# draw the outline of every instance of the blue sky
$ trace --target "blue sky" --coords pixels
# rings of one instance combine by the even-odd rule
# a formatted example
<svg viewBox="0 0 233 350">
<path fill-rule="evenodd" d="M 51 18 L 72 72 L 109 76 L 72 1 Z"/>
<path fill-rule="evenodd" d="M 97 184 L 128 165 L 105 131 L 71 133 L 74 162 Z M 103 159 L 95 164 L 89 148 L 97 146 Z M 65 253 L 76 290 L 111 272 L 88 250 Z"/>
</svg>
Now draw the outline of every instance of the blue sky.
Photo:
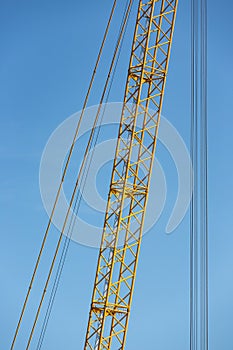
<svg viewBox="0 0 233 350">
<path fill-rule="evenodd" d="M 39 171 L 40 159 L 45 145 L 50 135 L 59 124 L 82 107 L 82 103 L 110 8 L 109 2 L 85 2 L 71 0 L 11 1 L 0 0 L 0 41 L 1 45 L 0 86 L 0 148 L 1 170 L 0 192 L 1 214 L 0 218 L 1 236 L 0 271 L 1 280 L 0 299 L 0 343 L 2 349 L 8 349 L 10 344 L 48 218 L 41 201 L 39 186 Z M 232 249 L 233 241 L 231 224 L 233 191 L 232 182 L 233 175 L 232 156 L 233 143 L 232 130 L 232 63 L 233 49 L 230 40 L 232 4 L 229 0 L 223 0 L 220 6 L 217 0 L 209 1 L 208 26 L 208 59 L 209 165 L 210 291 L 210 350 L 231 350 L 233 346 L 232 329 L 233 258 Z M 158 223 L 143 240 L 127 343 L 127 350 L 158 348 L 187 350 L 189 342 L 189 227 L 188 216 L 170 237 L 164 233 L 167 220 L 175 200 L 176 191 L 171 180 L 168 185 L 168 197 L 165 210 Z M 83 345 L 96 266 L 97 250 L 72 243 L 71 244 L 62 279 L 44 343 L 44 349 L 81 349 Z M 188 1 L 180 1 L 163 113 L 175 126 L 187 144 L 189 140 L 190 86 L 190 7 Z M 33 312 L 40 293 L 40 288 L 58 232 L 54 231 L 49 240 L 39 275 L 16 349 L 23 349 L 28 329 L 31 325 Z M 130 30 L 133 26 L 131 21 L 125 45 L 110 100 L 121 101 L 127 63 L 127 46 L 131 41 Z M 160 144 L 156 154 L 168 173 L 174 172 L 174 166 Z M 101 85 L 101 74 L 111 48 L 109 44 L 90 104 L 98 103 L 97 95 Z"/>
</svg>

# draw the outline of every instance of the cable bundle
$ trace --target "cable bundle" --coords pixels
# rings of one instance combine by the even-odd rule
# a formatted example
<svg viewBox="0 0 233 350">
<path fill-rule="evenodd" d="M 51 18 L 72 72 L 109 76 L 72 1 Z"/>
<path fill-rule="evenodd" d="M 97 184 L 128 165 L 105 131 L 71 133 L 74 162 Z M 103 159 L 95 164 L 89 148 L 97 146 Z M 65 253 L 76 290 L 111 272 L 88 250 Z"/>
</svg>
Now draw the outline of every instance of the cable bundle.
<svg viewBox="0 0 233 350">
<path fill-rule="evenodd" d="M 191 129 L 190 146 L 194 172 L 194 177 L 192 180 L 194 191 L 191 204 L 190 217 L 190 350 L 208 350 L 208 191 L 207 187 L 208 183 L 208 177 L 207 168 L 208 164 L 207 153 L 208 150 L 207 145 L 208 136 L 207 138 L 207 0 L 192 0 L 191 3 L 191 90 Z"/>
<path fill-rule="evenodd" d="M 84 188 L 86 180 L 93 156 L 89 157 L 89 152 L 92 146 L 96 144 L 99 134 L 99 129 L 96 131 L 97 122 L 103 120 L 104 112 L 104 105 L 108 100 L 122 45 L 123 40 L 127 26 L 133 3 L 133 0 L 128 0 L 125 9 L 117 41 L 104 87 L 97 112 L 89 139 L 86 147 L 85 152 L 77 178 L 63 225 L 55 250 L 41 297 L 36 313 L 33 325 L 31 329 L 26 348 L 26 350 L 30 348 L 31 342 L 36 328 L 40 313 L 55 265 L 62 242 L 66 227 L 68 226 L 68 232 L 65 238 L 53 285 L 39 339 L 37 345 L 37 350 L 41 349 L 46 330 L 59 283 L 67 254 L 71 237 L 75 222 L 77 213 L 79 209 L 81 200 L 80 191 L 77 193 L 78 188 Z M 15 345 L 28 303 L 31 292 L 38 270 L 39 266 L 46 243 L 60 195 L 64 182 L 71 159 L 79 132 L 81 124 L 84 118 L 85 112 L 100 62 L 113 18 L 118 0 L 114 0 L 107 25 L 94 69 L 84 103 L 82 111 L 74 136 L 62 176 L 53 207 L 45 233 L 37 260 L 30 283 L 17 326 L 10 349 L 13 350 Z M 70 212 L 74 204 L 73 214 Z"/>
</svg>

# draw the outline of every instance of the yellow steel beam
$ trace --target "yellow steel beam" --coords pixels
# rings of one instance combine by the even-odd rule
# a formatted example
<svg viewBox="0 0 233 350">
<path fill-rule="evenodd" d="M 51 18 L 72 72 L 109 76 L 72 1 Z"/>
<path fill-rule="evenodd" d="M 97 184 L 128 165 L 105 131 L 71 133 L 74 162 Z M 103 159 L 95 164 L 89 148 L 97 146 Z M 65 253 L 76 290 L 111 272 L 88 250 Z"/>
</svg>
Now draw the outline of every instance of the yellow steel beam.
<svg viewBox="0 0 233 350">
<path fill-rule="evenodd" d="M 128 74 L 120 126 L 109 195 L 93 293 L 84 350 L 124 349 L 134 286 L 147 200 L 161 112 L 175 21 L 178 0 L 157 0 L 145 1 L 140 0 L 139 5 Z M 141 125 L 138 129 L 135 125 Z"/>
</svg>

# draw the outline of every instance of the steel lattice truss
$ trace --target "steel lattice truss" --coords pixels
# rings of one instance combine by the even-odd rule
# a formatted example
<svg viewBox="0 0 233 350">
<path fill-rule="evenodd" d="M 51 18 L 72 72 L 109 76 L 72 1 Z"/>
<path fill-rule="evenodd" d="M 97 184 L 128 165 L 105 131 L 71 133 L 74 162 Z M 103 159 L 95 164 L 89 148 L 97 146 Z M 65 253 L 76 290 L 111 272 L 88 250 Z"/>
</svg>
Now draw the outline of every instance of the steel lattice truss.
<svg viewBox="0 0 233 350">
<path fill-rule="evenodd" d="M 156 146 L 158 130 L 167 73 L 178 0 L 154 0 L 146 2 L 140 0 L 124 100 L 124 107 L 122 113 L 108 202 L 93 294 L 85 345 L 85 349 L 124 349 L 138 259 L 141 240 L 152 167 Z"/>
</svg>

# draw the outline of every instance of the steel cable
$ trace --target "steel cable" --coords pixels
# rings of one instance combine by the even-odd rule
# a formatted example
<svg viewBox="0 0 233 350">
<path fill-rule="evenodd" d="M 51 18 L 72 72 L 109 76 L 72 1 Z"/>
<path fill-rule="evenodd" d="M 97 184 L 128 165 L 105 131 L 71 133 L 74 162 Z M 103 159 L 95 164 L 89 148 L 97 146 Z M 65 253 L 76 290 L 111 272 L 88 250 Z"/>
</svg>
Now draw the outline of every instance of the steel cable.
<svg viewBox="0 0 233 350">
<path fill-rule="evenodd" d="M 190 212 L 190 349 L 195 350 L 199 349 L 208 350 L 208 130 L 207 107 L 207 0 L 192 0 L 191 3 L 191 121 L 190 144 L 190 149 L 194 170 L 194 175 L 192 182 L 194 187 Z"/>
<path fill-rule="evenodd" d="M 68 220 L 70 213 L 75 197 L 81 177 L 88 155 L 89 151 L 91 147 L 96 126 L 98 121 L 102 106 L 108 86 L 115 63 L 115 62 L 125 28 L 126 24 L 127 24 L 129 15 L 131 11 L 133 0 L 130 0 L 128 5 L 121 32 L 117 42 L 116 49 L 115 49 L 113 57 L 108 74 L 99 106 L 94 123 L 92 129 L 91 133 L 84 156 L 75 185 L 72 195 L 64 222 L 55 251 L 54 255 L 49 271 L 48 275 L 37 311 L 31 331 L 29 337 L 26 349 L 27 350 L 29 349 L 38 319 L 48 286 L 53 270 L 55 263 L 60 247 L 62 239 Z"/>
<path fill-rule="evenodd" d="M 74 149 L 75 143 L 81 124 L 90 95 L 99 65 L 102 55 L 104 47 L 108 34 L 113 17 L 116 8 L 117 0 L 114 0 L 114 2 L 111 10 L 110 15 L 101 45 L 93 72 L 89 85 L 87 93 L 85 98 L 81 115 L 76 128 L 73 140 L 64 169 L 59 187 L 56 196 L 55 200 L 49 220 L 42 242 L 38 257 L 36 263 L 29 286 L 20 315 L 18 323 L 16 328 L 10 350 L 13 350 L 19 331 L 27 305 L 28 301 L 36 275 L 38 269 L 42 254 L 44 250 L 50 228 L 55 211 L 60 195 L 67 171 L 71 158 Z"/>
</svg>

